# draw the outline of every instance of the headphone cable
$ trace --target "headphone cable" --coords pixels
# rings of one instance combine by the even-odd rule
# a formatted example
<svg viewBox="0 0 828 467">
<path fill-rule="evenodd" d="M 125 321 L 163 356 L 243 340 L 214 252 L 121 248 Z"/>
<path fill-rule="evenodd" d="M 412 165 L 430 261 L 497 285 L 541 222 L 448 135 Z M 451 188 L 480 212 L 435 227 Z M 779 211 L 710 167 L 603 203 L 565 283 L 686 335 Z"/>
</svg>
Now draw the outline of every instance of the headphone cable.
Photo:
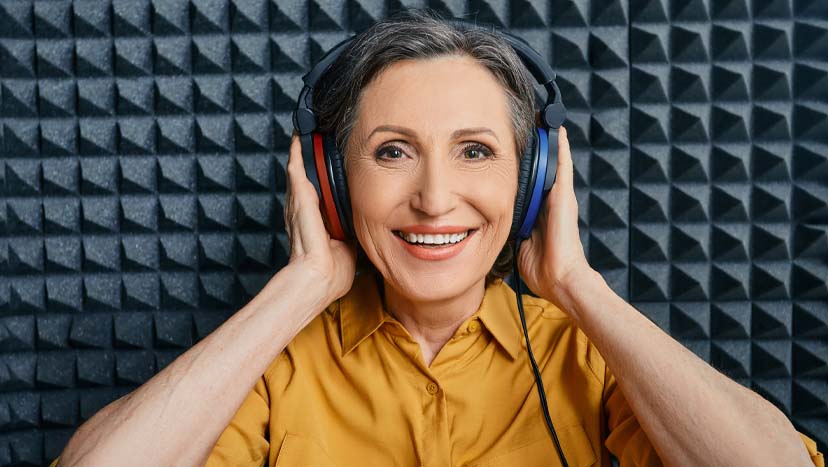
<svg viewBox="0 0 828 467">
<path fill-rule="evenodd" d="M 563 467 L 569 467 L 564 455 L 550 416 L 543 383 L 540 372 L 532 351 L 529 339 L 526 321 L 522 303 L 521 282 L 518 265 L 518 254 L 522 240 L 518 235 L 515 242 L 513 258 L 513 274 L 515 283 L 518 308 L 529 357 L 534 374 L 536 385 L 547 426 L 551 433 L 555 446 Z"/>
</svg>

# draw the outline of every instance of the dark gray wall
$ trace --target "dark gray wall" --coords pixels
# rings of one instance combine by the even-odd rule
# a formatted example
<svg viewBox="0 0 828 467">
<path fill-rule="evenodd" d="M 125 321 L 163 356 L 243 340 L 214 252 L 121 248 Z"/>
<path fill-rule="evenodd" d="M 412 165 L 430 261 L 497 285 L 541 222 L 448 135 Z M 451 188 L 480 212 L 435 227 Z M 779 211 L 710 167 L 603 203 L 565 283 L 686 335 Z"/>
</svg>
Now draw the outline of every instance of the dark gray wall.
<svg viewBox="0 0 828 467">
<path fill-rule="evenodd" d="M 107 403 L 134 389 L 245 304 L 287 260 L 282 210 L 290 116 L 304 71 L 333 44 L 401 6 L 397 1 L 145 0 L 9 1 L 0 1 L 0 188 L 0 465 L 38 465 L 57 456 L 76 427 Z M 524 37 L 555 66 L 569 114 L 567 125 L 573 145 L 583 241 L 591 262 L 620 294 L 698 355 L 775 403 L 825 451 L 828 434 L 828 6 L 824 0 L 627 0 L 475 1 L 429 2 L 430 7 L 494 22 Z"/>
</svg>

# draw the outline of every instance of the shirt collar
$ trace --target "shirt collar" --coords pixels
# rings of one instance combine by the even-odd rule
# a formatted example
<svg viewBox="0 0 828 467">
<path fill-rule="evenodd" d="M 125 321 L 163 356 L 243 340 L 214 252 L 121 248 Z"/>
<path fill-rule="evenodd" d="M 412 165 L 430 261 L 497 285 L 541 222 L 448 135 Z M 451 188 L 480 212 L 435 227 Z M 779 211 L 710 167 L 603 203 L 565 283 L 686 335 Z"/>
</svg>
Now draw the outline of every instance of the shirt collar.
<svg viewBox="0 0 828 467">
<path fill-rule="evenodd" d="M 385 322 L 395 319 L 385 311 L 381 294 L 382 280 L 378 273 L 362 272 L 355 277 L 354 283 L 348 293 L 339 300 L 339 322 L 343 356 L 346 355 L 380 327 Z M 515 293 L 508 284 L 499 280 L 487 287 L 480 306 L 473 316 L 478 316 L 485 326 L 512 359 L 516 357 L 520 349 L 522 336 L 519 320 Z"/>
<path fill-rule="evenodd" d="M 339 301 L 339 316 L 340 332 L 342 343 L 343 356 L 347 354 L 375 331 L 387 320 L 392 318 L 384 309 L 379 291 L 381 284 L 379 275 L 369 272 L 362 272 L 355 277 L 352 287 Z"/>
</svg>

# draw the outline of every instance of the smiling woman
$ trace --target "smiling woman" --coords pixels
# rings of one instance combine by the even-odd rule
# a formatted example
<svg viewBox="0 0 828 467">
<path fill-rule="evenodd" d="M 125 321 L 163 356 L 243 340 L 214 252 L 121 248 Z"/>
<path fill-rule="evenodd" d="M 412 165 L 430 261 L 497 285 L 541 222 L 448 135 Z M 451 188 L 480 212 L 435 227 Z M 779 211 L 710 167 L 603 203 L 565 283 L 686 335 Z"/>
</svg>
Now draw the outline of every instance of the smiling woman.
<svg viewBox="0 0 828 467">
<path fill-rule="evenodd" d="M 589 265 L 580 242 L 571 153 L 565 129 L 535 129 L 542 119 L 535 112 L 531 74 L 509 43 L 492 29 L 461 27 L 427 11 L 409 10 L 383 20 L 359 34 L 332 65 L 312 97 L 320 126 L 291 138 L 284 217 L 291 246 L 291 259 L 251 302 L 140 388 L 106 407 L 78 429 L 61 457 L 61 465 L 358 466 L 611 466 L 613 453 L 623 466 L 706 465 L 825 465 L 812 440 L 798 432 L 775 406 L 711 368 L 619 297 Z M 341 240 L 327 230 L 318 194 L 305 169 L 309 132 L 331 133 L 344 159 L 342 188 L 347 187 L 352 237 Z M 518 249 L 515 268 L 538 297 L 524 295 L 525 317 L 515 298 L 522 298 L 504 283 L 529 154 L 534 168 L 547 134 L 556 147 L 555 178 L 528 238 Z M 324 147 L 315 133 L 313 151 Z M 326 167 L 315 158 L 310 168 Z M 357 266 L 358 249 L 366 267 Z M 537 385 L 541 373 L 549 386 Z"/>
<path fill-rule="evenodd" d="M 500 84 L 486 68 L 468 56 L 449 55 L 425 60 L 405 60 L 388 67 L 363 90 L 346 154 L 345 165 L 353 211 L 355 234 L 367 257 L 398 294 L 416 302 L 431 302 L 448 300 L 482 281 L 479 271 L 490 270 L 504 248 L 512 222 L 518 175 L 518 161 L 507 97 Z M 428 235 L 447 232 L 469 234 L 455 246 L 436 248 L 405 242 L 396 233 Z M 457 131 L 465 126 L 479 129 Z M 425 257 L 444 261 L 422 261 Z M 382 125 L 393 121 L 395 126 Z"/>
<path fill-rule="evenodd" d="M 333 134 L 337 146 L 346 154 L 345 171 L 359 174 L 367 168 L 365 162 L 386 168 L 386 178 L 399 183 L 394 173 L 417 168 L 413 176 L 439 175 L 430 181 L 459 186 L 474 177 L 472 187 L 483 182 L 503 182 L 495 194 L 510 216 L 514 206 L 519 160 L 524 155 L 532 129 L 539 124 L 532 76 L 512 49 L 495 34 L 484 28 L 458 32 L 432 11 L 408 10 L 393 18 L 378 22 L 367 32 L 357 37 L 342 59 L 333 62 L 314 90 L 313 99 L 319 132 Z M 493 231 L 486 231 L 487 247 L 497 249 L 497 254 L 486 278 L 486 286 L 510 273 L 513 245 L 511 239 L 492 237 Z M 375 270 L 375 257 L 360 255 L 359 269 Z M 348 190 L 355 190 L 359 181 L 349 175 Z M 454 162 L 450 171 L 434 163 L 447 163 Z M 425 152 L 430 154 L 431 165 L 423 164 Z M 426 192 L 424 202 L 435 202 Z M 426 58 L 430 63 L 428 67 L 420 66 Z M 459 154 L 466 160 L 458 166 Z M 438 129 L 444 129 L 445 133 L 436 135 Z M 360 196 L 372 196 L 364 191 Z"/>
</svg>

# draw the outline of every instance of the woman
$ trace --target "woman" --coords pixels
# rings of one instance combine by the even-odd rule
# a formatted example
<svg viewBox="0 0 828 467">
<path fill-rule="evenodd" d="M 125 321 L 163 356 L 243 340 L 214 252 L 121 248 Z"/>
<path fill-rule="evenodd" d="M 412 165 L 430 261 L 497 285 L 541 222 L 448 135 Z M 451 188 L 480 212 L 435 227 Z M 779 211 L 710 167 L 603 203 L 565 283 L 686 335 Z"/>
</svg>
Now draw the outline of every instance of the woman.
<svg viewBox="0 0 828 467">
<path fill-rule="evenodd" d="M 304 171 L 297 135 L 292 138 L 288 166 L 289 186 L 285 217 L 292 248 L 290 260 L 253 300 L 220 327 L 132 393 L 107 406 L 78 429 L 61 455 L 60 465 L 297 465 L 301 466 L 400 465 L 558 465 L 557 454 L 543 421 L 517 318 L 514 292 L 501 279 L 509 262 L 507 241 L 517 187 L 518 155 L 534 122 L 532 81 L 512 50 L 495 33 L 459 31 L 432 14 L 410 11 L 382 21 L 360 34 L 349 56 L 333 68 L 326 90 L 314 96 L 327 131 L 334 131 L 344 151 L 357 245 L 330 239 L 320 214 L 318 198 Z M 617 296 L 588 264 L 579 240 L 572 162 L 565 129 L 560 128 L 557 178 L 530 239 L 521 248 L 518 260 L 522 278 L 539 297 L 524 296 L 532 346 L 546 382 L 551 415 L 569 466 L 610 465 L 610 451 L 625 465 L 824 465 L 813 441 L 798 432 L 775 406 L 711 368 Z M 356 276 L 358 247 L 368 261 Z"/>
</svg>

